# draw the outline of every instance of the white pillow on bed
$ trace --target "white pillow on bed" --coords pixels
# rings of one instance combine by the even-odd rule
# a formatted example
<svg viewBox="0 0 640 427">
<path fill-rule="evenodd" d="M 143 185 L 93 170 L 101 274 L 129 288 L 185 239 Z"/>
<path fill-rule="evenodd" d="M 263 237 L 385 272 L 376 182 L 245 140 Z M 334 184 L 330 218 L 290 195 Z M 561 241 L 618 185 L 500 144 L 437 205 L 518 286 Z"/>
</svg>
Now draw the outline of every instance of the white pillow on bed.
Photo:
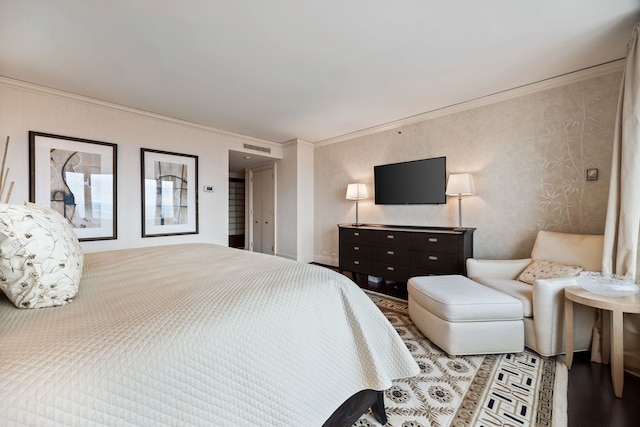
<svg viewBox="0 0 640 427">
<path fill-rule="evenodd" d="M 83 266 L 83 254 L 77 238 L 68 220 L 54 210 L 28 202 L 23 205 L 0 204 L 0 288 L 18 308 L 36 308 L 63 305 L 77 294 Z"/>
</svg>

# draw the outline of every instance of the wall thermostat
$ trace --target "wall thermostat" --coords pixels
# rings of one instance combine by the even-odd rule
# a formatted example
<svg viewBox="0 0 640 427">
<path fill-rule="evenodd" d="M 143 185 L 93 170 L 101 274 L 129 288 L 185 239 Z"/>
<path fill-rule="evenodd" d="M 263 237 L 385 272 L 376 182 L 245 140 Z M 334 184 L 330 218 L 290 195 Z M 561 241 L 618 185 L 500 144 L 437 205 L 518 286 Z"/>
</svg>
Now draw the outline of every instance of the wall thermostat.
<svg viewBox="0 0 640 427">
<path fill-rule="evenodd" d="M 202 189 L 206 192 L 213 192 L 215 191 L 215 187 L 214 186 L 206 185 Z"/>
</svg>

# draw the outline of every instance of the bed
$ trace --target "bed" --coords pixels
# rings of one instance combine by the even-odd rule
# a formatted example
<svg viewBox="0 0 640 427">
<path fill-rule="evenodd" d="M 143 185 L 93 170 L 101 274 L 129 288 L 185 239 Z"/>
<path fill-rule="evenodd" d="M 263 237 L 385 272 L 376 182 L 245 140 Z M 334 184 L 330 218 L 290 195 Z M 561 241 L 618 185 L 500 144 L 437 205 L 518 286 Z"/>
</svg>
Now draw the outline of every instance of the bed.
<svg viewBox="0 0 640 427">
<path fill-rule="evenodd" d="M 0 296 L 0 425 L 246 425 L 313 426 L 351 423 L 370 403 L 380 412 L 381 391 L 390 387 L 393 379 L 415 376 L 420 370 L 396 332 L 369 298 L 351 280 L 329 269 L 275 257 L 209 244 L 182 244 L 84 254 L 78 293 L 71 303 L 47 308 L 19 309 L 7 298 Z"/>
</svg>

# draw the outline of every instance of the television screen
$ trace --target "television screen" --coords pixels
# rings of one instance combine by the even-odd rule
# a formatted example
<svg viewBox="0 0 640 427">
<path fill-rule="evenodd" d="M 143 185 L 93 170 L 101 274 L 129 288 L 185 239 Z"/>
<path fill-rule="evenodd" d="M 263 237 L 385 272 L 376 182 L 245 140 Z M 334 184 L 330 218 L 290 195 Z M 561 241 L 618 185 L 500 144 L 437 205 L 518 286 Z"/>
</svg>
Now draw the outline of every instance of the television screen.
<svg viewBox="0 0 640 427">
<path fill-rule="evenodd" d="M 433 158 L 385 165 L 374 166 L 375 204 L 446 204 L 446 157 Z"/>
</svg>

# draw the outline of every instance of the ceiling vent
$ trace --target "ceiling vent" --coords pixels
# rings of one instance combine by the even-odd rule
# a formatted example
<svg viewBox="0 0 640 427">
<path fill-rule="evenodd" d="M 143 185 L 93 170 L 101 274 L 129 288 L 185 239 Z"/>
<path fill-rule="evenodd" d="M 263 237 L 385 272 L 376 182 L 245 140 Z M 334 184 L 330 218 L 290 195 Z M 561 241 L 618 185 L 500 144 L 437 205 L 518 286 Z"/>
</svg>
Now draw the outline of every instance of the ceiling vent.
<svg viewBox="0 0 640 427">
<path fill-rule="evenodd" d="M 264 152 L 270 154 L 271 152 L 271 148 L 264 147 L 247 144 L 245 144 L 242 146 L 246 149 L 247 149 Z"/>
</svg>

